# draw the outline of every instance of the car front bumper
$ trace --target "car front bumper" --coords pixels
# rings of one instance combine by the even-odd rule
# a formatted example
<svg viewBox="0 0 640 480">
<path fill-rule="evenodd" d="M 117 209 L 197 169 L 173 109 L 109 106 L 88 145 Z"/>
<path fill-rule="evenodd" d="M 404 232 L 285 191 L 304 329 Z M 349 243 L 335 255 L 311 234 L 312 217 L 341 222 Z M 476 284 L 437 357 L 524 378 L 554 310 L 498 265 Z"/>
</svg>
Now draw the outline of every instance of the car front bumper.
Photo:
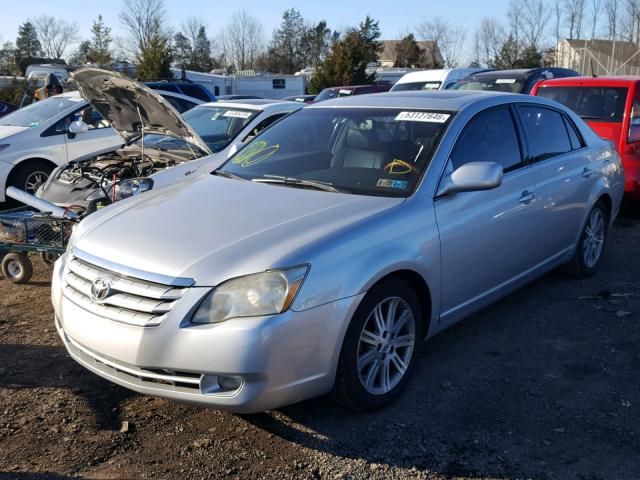
<svg viewBox="0 0 640 480">
<path fill-rule="evenodd" d="M 63 258 L 54 269 L 52 289 L 56 328 L 71 357 L 89 370 L 117 384 L 142 393 L 164 397 L 183 402 L 247 413 L 259 412 L 327 393 L 333 386 L 338 358 L 348 322 L 363 295 L 332 302 L 304 311 L 289 311 L 274 316 L 233 319 L 218 324 L 196 325 L 188 322 L 189 316 L 209 289 L 192 287 L 160 325 L 143 327 L 121 323 L 90 313 L 69 300 L 63 293 Z M 218 379 L 235 379 L 241 384 L 238 388 L 222 391 Z"/>
</svg>

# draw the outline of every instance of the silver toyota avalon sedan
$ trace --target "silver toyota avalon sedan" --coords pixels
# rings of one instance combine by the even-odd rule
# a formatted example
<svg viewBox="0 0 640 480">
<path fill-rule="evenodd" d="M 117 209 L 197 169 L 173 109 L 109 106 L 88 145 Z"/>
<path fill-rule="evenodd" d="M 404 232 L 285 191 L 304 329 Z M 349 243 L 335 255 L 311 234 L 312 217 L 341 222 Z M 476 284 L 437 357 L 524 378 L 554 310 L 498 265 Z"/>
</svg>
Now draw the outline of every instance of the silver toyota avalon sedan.
<svg viewBox="0 0 640 480">
<path fill-rule="evenodd" d="M 610 225 L 618 212 L 624 188 L 622 164 L 613 146 L 596 135 L 576 115 L 559 104 L 538 97 L 474 92 L 398 92 L 329 101 L 297 111 L 258 135 L 217 170 L 115 204 L 82 221 L 73 234 L 66 254 L 56 264 L 52 288 L 56 327 L 70 355 L 88 369 L 109 380 L 139 392 L 240 412 L 257 412 L 331 392 L 342 404 L 359 409 L 378 409 L 391 402 L 407 382 L 424 340 L 553 268 L 564 266 L 577 277 L 593 274 L 602 263 Z"/>
</svg>

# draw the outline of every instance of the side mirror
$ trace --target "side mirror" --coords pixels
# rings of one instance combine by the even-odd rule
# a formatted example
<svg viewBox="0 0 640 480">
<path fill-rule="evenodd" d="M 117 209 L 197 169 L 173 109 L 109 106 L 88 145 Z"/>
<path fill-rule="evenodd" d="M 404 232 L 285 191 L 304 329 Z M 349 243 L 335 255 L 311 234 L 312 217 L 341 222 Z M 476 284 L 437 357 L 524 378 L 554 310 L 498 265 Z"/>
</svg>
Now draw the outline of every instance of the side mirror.
<svg viewBox="0 0 640 480">
<path fill-rule="evenodd" d="M 460 167 L 448 176 L 444 178 L 438 192 L 438 197 L 460 192 L 490 190 L 498 187 L 502 184 L 503 174 L 503 169 L 501 165 L 495 162 L 471 162 Z"/>
<path fill-rule="evenodd" d="M 68 132 L 71 138 L 75 137 L 77 134 L 86 133 L 89 129 L 88 125 L 84 122 L 80 120 L 71 123 L 68 128 Z"/>
</svg>

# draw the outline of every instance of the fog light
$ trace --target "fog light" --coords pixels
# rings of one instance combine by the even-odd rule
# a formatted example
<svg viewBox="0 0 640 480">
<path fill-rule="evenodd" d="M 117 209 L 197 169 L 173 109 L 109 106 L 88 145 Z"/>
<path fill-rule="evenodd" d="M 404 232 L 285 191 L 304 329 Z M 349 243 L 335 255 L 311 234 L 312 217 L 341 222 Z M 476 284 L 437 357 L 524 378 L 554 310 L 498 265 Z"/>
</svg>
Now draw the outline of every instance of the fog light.
<svg viewBox="0 0 640 480">
<path fill-rule="evenodd" d="M 218 384 L 222 391 L 233 391 L 237 390 L 241 387 L 242 383 L 242 378 L 233 376 L 219 376 L 218 379 Z"/>
</svg>

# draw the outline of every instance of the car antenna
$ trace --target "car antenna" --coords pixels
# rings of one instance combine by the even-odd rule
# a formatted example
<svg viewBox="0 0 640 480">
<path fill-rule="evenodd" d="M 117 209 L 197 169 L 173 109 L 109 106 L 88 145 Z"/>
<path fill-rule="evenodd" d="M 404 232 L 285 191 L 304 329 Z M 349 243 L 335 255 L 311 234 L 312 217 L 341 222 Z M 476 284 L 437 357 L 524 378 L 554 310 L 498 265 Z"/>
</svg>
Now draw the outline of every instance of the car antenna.
<svg viewBox="0 0 640 480">
<path fill-rule="evenodd" d="M 144 134 L 145 136 L 144 129 L 144 121 L 143 121 L 140 109 L 139 102 L 139 96 L 138 98 L 138 102 L 136 103 L 136 107 L 140 122 L 141 128 L 141 161 L 144 162 L 145 155 Z M 137 172 L 138 176 L 142 175 L 140 171 Z"/>
<path fill-rule="evenodd" d="M 591 74 L 593 78 L 597 78 L 598 76 L 595 72 L 593 62 L 593 58 L 591 58 L 590 61 L 591 70 Z"/>
</svg>

